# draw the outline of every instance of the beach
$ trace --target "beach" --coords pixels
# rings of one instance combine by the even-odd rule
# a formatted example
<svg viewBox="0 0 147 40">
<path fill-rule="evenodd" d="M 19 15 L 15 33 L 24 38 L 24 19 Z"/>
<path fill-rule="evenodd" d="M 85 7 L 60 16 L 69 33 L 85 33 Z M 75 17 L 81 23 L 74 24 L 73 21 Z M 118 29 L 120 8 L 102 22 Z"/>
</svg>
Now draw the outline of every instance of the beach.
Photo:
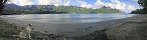
<svg viewBox="0 0 147 40">
<path fill-rule="evenodd" d="M 64 33 L 61 33 L 61 31 L 66 31 L 64 30 L 65 28 L 59 27 L 63 29 L 58 29 L 58 30 L 57 29 L 54 29 L 54 30 L 57 30 L 58 32 L 52 31 L 52 32 L 55 32 L 55 33 L 48 33 L 46 34 L 44 33 L 44 31 L 47 31 L 45 30 L 43 31 L 43 32 L 40 31 L 38 32 L 38 30 L 40 30 L 40 29 L 37 30 L 37 29 L 36 30 L 32 31 L 31 36 L 32 36 L 32 39 L 31 40 L 147 40 L 147 36 L 146 35 L 147 35 L 147 27 L 146 26 L 147 26 L 147 15 L 136 15 L 137 16 L 129 17 L 129 18 L 124 18 L 124 19 L 117 19 L 118 20 L 102 21 L 102 22 L 95 22 L 95 23 L 75 24 L 75 25 L 82 25 L 82 26 L 85 26 L 85 28 L 82 28 L 82 30 L 84 29 L 84 31 L 81 32 L 79 31 L 73 33 L 73 32 L 69 32 L 69 31 L 67 31 L 68 33 L 65 33 L 66 35 L 57 35 L 55 33 L 57 33 L 60 32 L 60 34 L 64 34 Z M 2 19 L 2 18 L 0 19 L 0 28 L 1 28 L 1 32 L 0 32 L 0 40 L 16 40 L 17 39 L 17 37 L 14 37 L 10 35 L 15 35 L 18 34 L 22 30 L 17 28 L 23 28 L 23 27 L 19 27 L 23 25 L 18 25 L 14 23 L 9 23 L 10 21 L 14 21 L 17 22 L 18 24 L 21 24 L 21 23 L 17 22 L 18 20 L 16 21 L 16 20 L 8 20 L 8 19 Z M 38 25 L 37 28 L 41 26 L 44 26 L 49 24 L 40 25 L 40 26 L 38 24 L 34 24 L 34 25 Z M 91 28 L 92 27 L 86 26 L 86 24 L 88 25 L 88 24 L 91 24 L 91 26 L 93 25 L 96 25 L 95 26 Z M 71 29 L 71 31 L 76 29 L 76 28 L 71 29 L 72 27 L 69 27 L 69 29 L 68 28 L 66 30 L 70 30 Z M 27 24 L 24 23 L 28 23 L 28 22 L 23 23 L 26 26 Z M 28 40 L 28 39 L 21 39 L 21 40 Z M 70 36 L 74 34 L 76 34 L 74 36 Z M 76 35 L 80 35 L 80 36 L 76 36 Z M 58 30 L 61 30 L 61 31 L 58 31 Z M 60 23 L 59 25 L 61 25 Z M 93 29 L 92 31 L 91 29 Z M 55 26 L 55 25 L 52 25 Z M 52 26 L 51 24 L 50 24 Z M 70 33 L 68 34 L 68 33 Z M 31 23 L 32 23 L 32 22 Z M 63 26 L 64 27 L 64 26 Z M 79 28 L 79 27 L 78 27 Z M 51 28 L 52 29 L 52 28 Z M 81 29 L 80 29 L 81 30 Z"/>
</svg>

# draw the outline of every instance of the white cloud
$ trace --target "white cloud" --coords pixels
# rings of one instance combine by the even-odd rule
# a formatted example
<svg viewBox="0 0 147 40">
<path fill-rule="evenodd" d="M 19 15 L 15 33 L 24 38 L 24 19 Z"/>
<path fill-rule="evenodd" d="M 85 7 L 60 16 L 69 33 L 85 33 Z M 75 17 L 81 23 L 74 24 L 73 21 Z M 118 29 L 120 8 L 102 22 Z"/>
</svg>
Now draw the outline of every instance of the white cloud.
<svg viewBox="0 0 147 40">
<path fill-rule="evenodd" d="M 54 0 L 54 2 L 53 4 L 56 6 L 58 6 L 62 5 L 62 0 Z M 52 1 L 53 1 L 53 0 L 52 0 Z"/>
<path fill-rule="evenodd" d="M 61 6 L 59 5 L 69 6 L 71 1 L 72 0 L 39 0 L 39 5 L 50 5 Z"/>
<path fill-rule="evenodd" d="M 33 4 L 32 0 L 10 0 L 11 2 L 9 3 L 13 3 L 21 6 L 29 5 L 32 5 Z"/>
<path fill-rule="evenodd" d="M 69 6 L 71 1 L 72 0 L 64 0 L 63 3 L 64 6 Z"/>
<path fill-rule="evenodd" d="M 97 0 L 95 4 L 98 6 L 105 6 L 105 3 L 100 0 Z"/>
<path fill-rule="evenodd" d="M 98 1 L 94 4 L 98 7 L 104 6 L 108 6 L 114 9 L 118 9 L 125 12 L 128 12 L 126 13 L 133 11 L 131 10 L 135 10 L 135 7 L 132 5 L 127 4 L 119 1 L 120 0 L 110 0 L 111 2 L 112 3 L 107 3 L 100 1 L 102 0 L 96 0 Z M 126 10 L 127 10 L 128 11 L 126 11 Z"/>
<path fill-rule="evenodd" d="M 52 5 L 53 1 L 52 3 L 52 0 L 39 0 L 38 6 L 39 5 Z"/>
<path fill-rule="evenodd" d="M 58 6 L 62 5 L 69 6 L 71 1 L 69 0 L 36 0 L 34 1 L 38 1 L 37 5 L 53 5 Z M 30 5 L 34 4 L 33 3 L 33 1 L 31 0 L 12 0 L 8 3 L 13 3 L 21 6 Z"/>
<path fill-rule="evenodd" d="M 39 4 L 37 5 L 51 5 L 60 6 L 62 4 L 62 0 L 39 0 Z"/>
<path fill-rule="evenodd" d="M 92 8 L 94 8 L 94 5 L 92 4 L 88 4 L 88 3 L 83 1 L 77 0 L 78 3 L 80 3 L 80 7 Z"/>
<path fill-rule="evenodd" d="M 76 1 L 80 3 L 80 7 L 87 7 L 87 2 L 85 2 L 78 0 L 79 1 Z"/>
</svg>

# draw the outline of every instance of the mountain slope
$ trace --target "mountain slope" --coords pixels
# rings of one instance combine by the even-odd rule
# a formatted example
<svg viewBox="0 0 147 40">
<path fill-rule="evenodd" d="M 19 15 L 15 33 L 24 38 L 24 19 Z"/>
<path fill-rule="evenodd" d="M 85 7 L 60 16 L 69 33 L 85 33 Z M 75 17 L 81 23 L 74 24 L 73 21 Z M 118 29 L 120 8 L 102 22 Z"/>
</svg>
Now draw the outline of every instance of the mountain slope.
<svg viewBox="0 0 147 40">
<path fill-rule="evenodd" d="M 102 8 L 98 9 L 85 8 L 74 6 L 61 6 L 47 5 L 32 5 L 20 6 L 13 4 L 7 4 L 5 10 L 4 14 L 6 11 L 10 13 L 21 13 L 19 14 L 24 13 L 29 13 L 27 12 L 32 13 L 41 13 L 39 14 L 46 13 L 50 14 L 53 13 L 51 14 L 58 13 L 82 13 L 86 14 L 93 13 L 124 13 L 124 12 L 117 9 L 111 9 L 113 8 L 103 6 Z M 10 11 L 11 11 L 12 12 L 10 12 Z"/>
</svg>

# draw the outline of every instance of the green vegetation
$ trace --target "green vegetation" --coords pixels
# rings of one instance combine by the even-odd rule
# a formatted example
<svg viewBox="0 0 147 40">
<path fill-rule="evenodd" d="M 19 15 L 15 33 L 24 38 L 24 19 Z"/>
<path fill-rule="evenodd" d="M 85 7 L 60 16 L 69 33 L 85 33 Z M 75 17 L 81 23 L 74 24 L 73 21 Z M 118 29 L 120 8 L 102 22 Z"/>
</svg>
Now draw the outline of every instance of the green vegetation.
<svg viewBox="0 0 147 40">
<path fill-rule="evenodd" d="M 134 11 L 130 12 L 133 14 L 147 14 L 147 0 L 138 0 L 138 4 L 144 8 L 142 9 L 138 9 Z"/>
<path fill-rule="evenodd" d="M 70 14 L 74 13 L 78 14 L 78 13 L 82 14 L 86 14 L 93 13 L 91 14 L 104 13 L 125 13 L 117 9 L 111 9 L 113 8 L 103 6 L 103 7 L 99 9 L 85 8 L 74 6 L 61 6 L 47 5 L 33 5 L 19 6 L 16 5 L 14 4 L 9 5 L 11 6 L 10 8 L 8 4 L 7 7 L 6 7 L 4 12 L 2 13 L 4 14 L 8 15 L 6 14 L 10 15 L 8 14 Z"/>
<path fill-rule="evenodd" d="M 6 15 L 17 14 L 32 14 L 33 12 L 25 10 L 4 10 L 2 13 L 2 15 Z"/>
<path fill-rule="evenodd" d="M 60 12 L 75 13 L 85 13 L 83 14 L 92 13 L 124 13 L 121 11 L 116 9 L 106 8 L 95 9 L 87 8 L 76 7 L 68 6 L 60 6 L 56 7 L 55 11 Z"/>
</svg>

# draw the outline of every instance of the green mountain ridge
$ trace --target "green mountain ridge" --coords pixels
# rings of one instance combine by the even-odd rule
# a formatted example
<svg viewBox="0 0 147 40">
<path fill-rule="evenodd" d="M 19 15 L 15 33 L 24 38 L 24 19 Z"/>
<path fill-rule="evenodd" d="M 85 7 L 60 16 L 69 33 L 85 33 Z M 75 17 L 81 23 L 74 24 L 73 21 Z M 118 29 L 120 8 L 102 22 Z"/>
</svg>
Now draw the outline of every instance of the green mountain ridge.
<svg viewBox="0 0 147 40">
<path fill-rule="evenodd" d="M 104 6 L 98 9 L 86 8 L 74 6 L 61 6 L 47 5 L 32 5 L 20 6 L 13 4 L 7 4 L 5 8 L 5 11 L 2 13 L 7 14 L 23 14 L 21 13 L 26 14 L 59 14 L 57 13 L 61 14 L 59 13 L 64 14 L 70 14 L 74 13 L 79 14 L 77 13 L 82 14 L 90 14 L 91 13 L 95 14 L 100 13 L 125 13 L 122 11 L 117 9 L 113 9 L 109 7 L 106 7 Z"/>
</svg>

